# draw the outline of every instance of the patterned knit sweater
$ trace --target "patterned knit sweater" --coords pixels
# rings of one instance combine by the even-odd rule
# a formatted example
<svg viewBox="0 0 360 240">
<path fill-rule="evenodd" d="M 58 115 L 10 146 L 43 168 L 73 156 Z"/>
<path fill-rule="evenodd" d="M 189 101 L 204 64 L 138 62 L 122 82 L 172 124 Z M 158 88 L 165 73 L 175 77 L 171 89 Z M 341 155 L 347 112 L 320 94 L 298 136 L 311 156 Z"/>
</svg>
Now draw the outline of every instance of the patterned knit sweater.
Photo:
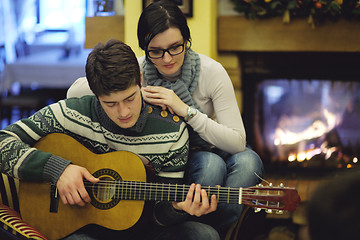
<svg viewBox="0 0 360 240">
<path fill-rule="evenodd" d="M 161 116 L 161 109 L 155 106 L 144 105 L 138 121 L 131 129 L 122 129 L 110 120 L 102 108 L 98 100 L 93 96 L 86 96 L 82 98 L 74 98 L 61 101 L 44 108 L 29 118 L 21 120 L 0 131 L 1 166 L 2 172 L 8 175 L 25 180 L 47 181 L 56 182 L 63 169 L 70 163 L 56 156 L 31 148 L 41 137 L 51 133 L 63 133 L 71 136 L 80 142 L 94 153 L 105 153 L 118 150 L 126 150 L 143 156 L 151 162 L 157 174 L 161 176 L 182 179 L 188 151 L 188 134 L 184 124 L 178 117 L 166 112 L 166 117 Z"/>
<path fill-rule="evenodd" d="M 42 109 L 29 118 L 21 120 L 0 131 L 0 162 L 1 172 L 13 177 L 33 181 L 44 181 L 56 183 L 63 171 L 70 162 L 67 160 L 51 154 L 43 152 L 32 147 L 41 138 L 52 133 L 64 133 L 76 139 L 94 153 L 105 153 L 120 150 L 130 151 L 143 156 L 151 162 L 158 177 L 165 182 L 180 183 L 182 180 L 188 155 L 188 135 L 186 124 L 176 116 L 162 110 L 158 107 L 143 104 L 139 119 L 135 125 L 128 129 L 119 128 L 106 114 L 95 96 L 85 96 L 81 98 L 70 98 L 48 106 Z"/>
</svg>

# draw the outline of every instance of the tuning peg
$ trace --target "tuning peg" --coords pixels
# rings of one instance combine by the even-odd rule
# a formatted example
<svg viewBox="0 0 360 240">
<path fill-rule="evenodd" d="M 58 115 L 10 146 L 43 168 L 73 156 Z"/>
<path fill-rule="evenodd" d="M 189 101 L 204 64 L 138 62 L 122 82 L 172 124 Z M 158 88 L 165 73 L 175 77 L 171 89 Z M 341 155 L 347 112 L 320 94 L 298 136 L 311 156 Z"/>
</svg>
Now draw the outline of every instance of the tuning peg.
<svg viewBox="0 0 360 240">
<path fill-rule="evenodd" d="M 259 208 L 254 208 L 254 212 L 257 213 L 261 211 L 263 209 Z"/>
<path fill-rule="evenodd" d="M 265 212 L 269 214 L 271 214 L 273 212 L 272 209 L 266 209 Z"/>
<path fill-rule="evenodd" d="M 269 186 L 272 187 L 274 185 L 271 183 L 269 183 Z"/>
<path fill-rule="evenodd" d="M 284 187 L 284 184 L 282 183 L 279 184 L 280 187 Z"/>
<path fill-rule="evenodd" d="M 279 215 L 284 213 L 284 211 L 282 210 L 278 210 L 277 209 L 276 214 L 280 214 Z"/>
</svg>

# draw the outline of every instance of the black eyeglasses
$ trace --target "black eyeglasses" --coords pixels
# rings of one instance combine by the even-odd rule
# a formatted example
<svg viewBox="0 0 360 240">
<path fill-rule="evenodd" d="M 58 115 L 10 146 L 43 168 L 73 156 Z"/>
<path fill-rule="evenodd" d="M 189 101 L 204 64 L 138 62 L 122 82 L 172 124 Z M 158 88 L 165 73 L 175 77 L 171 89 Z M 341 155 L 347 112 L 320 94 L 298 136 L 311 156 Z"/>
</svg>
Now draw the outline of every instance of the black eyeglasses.
<svg viewBox="0 0 360 240">
<path fill-rule="evenodd" d="M 154 59 L 158 59 L 163 57 L 166 51 L 169 55 L 173 56 L 181 54 L 184 51 L 185 47 L 185 42 L 181 43 L 183 44 L 176 45 L 166 49 L 165 49 L 147 50 L 146 53 L 149 58 Z"/>
</svg>

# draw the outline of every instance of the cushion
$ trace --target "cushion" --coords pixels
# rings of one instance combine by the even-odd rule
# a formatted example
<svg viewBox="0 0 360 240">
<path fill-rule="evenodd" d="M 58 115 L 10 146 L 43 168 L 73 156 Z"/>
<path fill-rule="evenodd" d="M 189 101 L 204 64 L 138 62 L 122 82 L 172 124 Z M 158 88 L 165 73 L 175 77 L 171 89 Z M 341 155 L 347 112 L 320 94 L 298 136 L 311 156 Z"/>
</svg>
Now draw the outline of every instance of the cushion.
<svg viewBox="0 0 360 240">
<path fill-rule="evenodd" d="M 3 224 L 3 228 L 8 231 L 15 235 L 19 234 L 29 239 L 40 240 L 46 240 L 46 237 L 42 235 L 42 234 L 32 227 L 23 221 L 20 216 L 19 213 L 5 205 L 0 203 L 0 220 Z"/>
</svg>

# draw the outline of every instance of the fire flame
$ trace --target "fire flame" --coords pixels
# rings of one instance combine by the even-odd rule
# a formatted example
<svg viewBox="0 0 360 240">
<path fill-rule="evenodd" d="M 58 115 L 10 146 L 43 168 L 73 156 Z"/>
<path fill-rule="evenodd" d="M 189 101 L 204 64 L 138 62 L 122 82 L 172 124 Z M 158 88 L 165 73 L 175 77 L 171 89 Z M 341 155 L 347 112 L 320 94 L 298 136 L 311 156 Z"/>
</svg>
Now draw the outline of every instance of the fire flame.
<svg viewBox="0 0 360 240">
<path fill-rule="evenodd" d="M 326 123 L 320 120 L 315 120 L 308 128 L 301 132 L 294 132 L 287 129 L 277 128 L 275 131 L 275 137 L 274 142 L 275 146 L 298 143 L 302 141 L 317 138 L 322 136 L 331 130 L 335 127 L 338 121 L 336 115 L 331 113 L 326 109 L 324 109 L 323 114 L 326 120 Z"/>
<path fill-rule="evenodd" d="M 337 116 L 326 109 L 324 109 L 323 114 L 325 121 L 317 120 L 313 121 L 311 125 L 304 130 L 299 132 L 296 132 L 289 130 L 289 126 L 283 127 L 278 127 L 275 131 L 274 145 L 280 147 L 286 145 L 299 144 L 305 141 L 318 138 L 324 135 L 329 132 L 337 126 L 340 122 Z M 298 149 L 297 153 L 290 153 L 288 157 L 288 161 L 291 162 L 295 161 L 302 162 L 306 160 L 309 160 L 316 155 L 323 153 L 325 160 L 329 159 L 333 153 L 339 150 L 335 147 L 327 147 L 327 142 L 323 142 L 320 147 L 316 148 L 312 146 L 308 149 Z M 288 120 L 285 125 L 292 124 L 296 124 L 296 121 L 292 121 Z M 353 162 L 358 161 L 354 159 Z"/>
</svg>

